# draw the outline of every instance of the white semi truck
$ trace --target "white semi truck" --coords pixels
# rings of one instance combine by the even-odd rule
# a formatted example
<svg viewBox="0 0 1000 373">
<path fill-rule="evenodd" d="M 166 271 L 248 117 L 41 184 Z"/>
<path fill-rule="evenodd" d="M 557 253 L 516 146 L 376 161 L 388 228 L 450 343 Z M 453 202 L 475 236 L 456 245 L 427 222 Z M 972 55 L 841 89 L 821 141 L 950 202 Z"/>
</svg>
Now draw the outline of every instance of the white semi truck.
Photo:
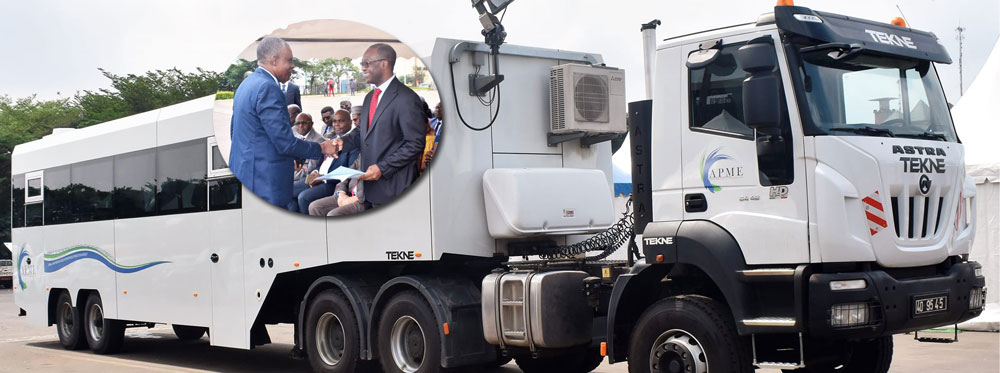
<svg viewBox="0 0 1000 373">
<path fill-rule="evenodd" d="M 933 64 L 951 61 L 932 33 L 783 5 L 752 23 L 670 39 L 655 46 L 655 23 L 645 25 L 648 100 L 629 103 L 625 125 L 624 71 L 604 66 L 599 55 L 503 44 L 503 28 L 492 14 L 503 6 L 476 0 L 487 43 L 439 39 L 431 61 L 449 125 L 430 170 L 392 204 L 346 219 L 308 217 L 281 211 L 243 189 L 226 168 L 212 131 L 213 99 L 208 97 L 19 145 L 13 152 L 12 194 L 15 301 L 33 325 L 56 325 L 63 346 L 110 354 L 121 348 L 125 328 L 170 323 L 180 338 L 201 338 L 207 330 L 212 345 L 246 349 L 270 342 L 265 324 L 295 324 L 295 352 L 308 358 L 316 371 L 353 372 L 378 363 L 384 371 L 423 372 L 503 363 L 513 357 L 526 372 L 588 372 L 607 357 L 611 363 L 628 361 L 630 372 L 734 372 L 773 368 L 813 371 L 886 372 L 892 356 L 892 334 L 957 323 L 980 314 L 985 290 L 979 264 L 967 260 L 975 220 L 975 190 L 964 170 L 963 153 Z M 611 197 L 611 138 L 630 130 L 633 168 L 632 213 L 615 220 Z M 624 243 L 628 260 L 607 260 Z"/>
</svg>

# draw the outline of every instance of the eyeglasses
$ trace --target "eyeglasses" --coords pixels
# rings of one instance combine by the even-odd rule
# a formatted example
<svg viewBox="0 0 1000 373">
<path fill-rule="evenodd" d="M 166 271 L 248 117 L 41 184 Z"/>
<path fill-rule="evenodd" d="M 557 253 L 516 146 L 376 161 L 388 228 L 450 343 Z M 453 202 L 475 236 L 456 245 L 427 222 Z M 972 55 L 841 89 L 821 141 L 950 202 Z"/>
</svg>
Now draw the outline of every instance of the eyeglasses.
<svg viewBox="0 0 1000 373">
<path fill-rule="evenodd" d="M 387 59 L 375 59 L 377 60 L 366 61 L 362 61 L 360 64 L 363 68 L 367 68 L 373 63 L 381 61 L 385 61 Z"/>
<path fill-rule="evenodd" d="M 296 121 L 295 123 L 296 125 L 309 124 L 309 125 L 313 124 L 313 122 L 301 121 Z"/>
</svg>

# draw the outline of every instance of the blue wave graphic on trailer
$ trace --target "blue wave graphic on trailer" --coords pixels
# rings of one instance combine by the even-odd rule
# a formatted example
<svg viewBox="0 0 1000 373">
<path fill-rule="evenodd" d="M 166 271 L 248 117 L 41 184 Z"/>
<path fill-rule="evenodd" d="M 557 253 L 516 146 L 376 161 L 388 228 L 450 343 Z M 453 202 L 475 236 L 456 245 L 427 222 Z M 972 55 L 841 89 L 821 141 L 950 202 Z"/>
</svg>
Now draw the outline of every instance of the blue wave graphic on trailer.
<svg viewBox="0 0 1000 373">
<path fill-rule="evenodd" d="M 75 246 L 56 253 L 44 255 L 45 259 L 43 265 L 44 272 L 48 273 L 55 272 L 79 260 L 90 259 L 100 262 L 112 270 L 119 273 L 132 273 L 144 270 L 161 264 L 170 263 L 169 261 L 157 261 L 145 263 L 137 265 L 123 265 L 116 262 L 99 249 L 89 246 Z"/>
</svg>

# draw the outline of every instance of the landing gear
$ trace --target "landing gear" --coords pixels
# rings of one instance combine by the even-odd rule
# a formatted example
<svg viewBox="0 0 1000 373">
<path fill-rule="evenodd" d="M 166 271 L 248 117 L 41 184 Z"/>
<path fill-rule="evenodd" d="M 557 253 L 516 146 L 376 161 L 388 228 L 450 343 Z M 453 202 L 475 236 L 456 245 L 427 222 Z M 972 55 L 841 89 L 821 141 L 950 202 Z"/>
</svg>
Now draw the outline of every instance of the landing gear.
<svg viewBox="0 0 1000 373">
<path fill-rule="evenodd" d="M 172 328 L 176 336 L 181 340 L 198 340 L 202 338 L 205 334 L 207 332 L 207 328 L 201 327 L 197 327 L 181 325 L 172 325 Z"/>
</svg>

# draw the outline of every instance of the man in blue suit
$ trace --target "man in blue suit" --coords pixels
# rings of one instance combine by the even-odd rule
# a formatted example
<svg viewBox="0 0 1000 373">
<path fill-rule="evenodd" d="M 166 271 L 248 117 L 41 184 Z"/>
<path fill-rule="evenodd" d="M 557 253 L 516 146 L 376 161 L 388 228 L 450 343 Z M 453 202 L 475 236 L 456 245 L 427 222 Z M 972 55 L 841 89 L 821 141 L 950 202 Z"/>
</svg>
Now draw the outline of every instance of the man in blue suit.
<svg viewBox="0 0 1000 373">
<path fill-rule="evenodd" d="M 258 69 L 241 83 L 235 94 L 231 127 L 232 144 L 229 161 L 230 169 L 245 187 L 270 203 L 283 208 L 288 208 L 295 203 L 292 189 L 295 158 L 320 159 L 325 154 L 336 154 L 338 149 L 330 142 L 317 143 L 296 139 L 289 124 L 286 99 L 278 84 L 289 81 L 293 67 L 291 49 L 284 40 L 274 37 L 267 37 L 260 41 L 257 48 Z"/>
<path fill-rule="evenodd" d="M 370 209 L 389 202 L 412 184 L 418 175 L 417 164 L 425 146 L 425 135 L 428 122 L 423 110 L 424 103 L 417 94 L 397 80 L 393 73 L 396 53 L 388 44 L 378 43 L 369 47 L 363 55 L 361 66 L 367 81 L 375 86 L 372 92 L 367 94 L 362 107 L 360 123 L 358 129 L 341 138 L 332 140 L 337 147 L 349 150 L 360 148 L 363 173 L 359 187 L 365 209 Z"/>
</svg>

